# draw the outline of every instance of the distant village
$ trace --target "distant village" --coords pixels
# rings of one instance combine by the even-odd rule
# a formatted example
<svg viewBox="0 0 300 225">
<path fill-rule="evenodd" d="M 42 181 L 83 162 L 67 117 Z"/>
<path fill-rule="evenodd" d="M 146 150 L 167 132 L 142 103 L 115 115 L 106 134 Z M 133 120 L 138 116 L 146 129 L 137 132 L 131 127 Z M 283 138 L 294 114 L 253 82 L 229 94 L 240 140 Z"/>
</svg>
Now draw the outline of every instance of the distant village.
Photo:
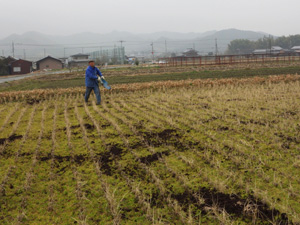
<svg viewBox="0 0 300 225">
<path fill-rule="evenodd" d="M 47 56 L 39 60 L 34 62 L 23 59 L 18 59 L 11 56 L 5 57 L 0 56 L 0 60 L 2 63 L 0 66 L 0 75 L 9 75 L 27 74 L 33 72 L 33 71 L 58 70 L 66 68 L 78 68 L 87 67 L 89 59 L 99 59 L 95 53 L 89 54 L 78 53 L 69 57 L 57 58 L 51 56 Z M 295 55 L 300 56 L 300 46 L 295 46 L 290 49 L 284 49 L 279 46 L 273 46 L 268 49 L 257 49 L 253 51 L 251 55 L 261 56 L 268 55 L 271 57 L 274 56 Z M 120 59 L 116 61 L 116 64 L 136 64 L 138 61 L 145 62 L 144 56 L 139 58 L 134 56 L 127 57 L 124 53 L 126 52 L 124 50 L 122 55 L 119 57 Z M 185 51 L 180 56 L 172 55 L 170 57 L 195 57 L 200 56 L 195 49 L 190 48 Z M 207 55 L 212 56 L 217 55 L 212 52 Z"/>
<path fill-rule="evenodd" d="M 36 70 L 58 70 L 69 67 L 70 66 L 76 66 L 80 67 L 85 66 L 88 64 L 89 59 L 89 55 L 80 53 L 75 55 L 70 56 L 72 61 L 68 61 L 68 58 L 56 58 L 51 56 L 47 56 L 35 62 L 30 61 L 23 59 L 18 59 L 11 56 L 6 57 L 8 58 L 1 57 L 2 61 L 7 65 L 5 65 L 7 70 L 10 75 L 26 74 Z"/>
</svg>

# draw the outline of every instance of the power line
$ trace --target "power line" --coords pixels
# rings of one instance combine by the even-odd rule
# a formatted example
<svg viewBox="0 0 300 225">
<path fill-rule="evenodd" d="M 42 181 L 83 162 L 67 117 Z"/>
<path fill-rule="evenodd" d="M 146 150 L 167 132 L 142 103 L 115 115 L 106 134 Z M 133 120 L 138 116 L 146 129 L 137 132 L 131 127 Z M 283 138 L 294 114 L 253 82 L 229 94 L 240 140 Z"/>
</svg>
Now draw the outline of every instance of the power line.
<svg viewBox="0 0 300 225">
<path fill-rule="evenodd" d="M 56 47 L 71 46 L 82 45 L 83 43 L 77 43 L 69 44 L 71 43 L 66 44 L 62 43 L 62 44 L 43 44 L 23 43 L 15 43 L 15 46 L 23 46 L 42 47 Z M 168 40 L 169 43 L 193 43 L 196 41 L 198 42 L 213 41 L 214 39 L 192 39 L 188 40 Z M 84 43 L 85 47 L 86 46 L 91 45 L 101 45 L 105 43 L 115 43 L 115 41 L 106 41 L 108 42 L 104 42 Z M 125 42 L 131 43 L 143 43 L 147 44 L 148 42 L 147 40 L 143 41 L 137 41 L 139 40 L 131 41 L 129 41 L 131 40 Z M 222 39 L 220 38 L 217 40 L 222 41 L 231 41 L 236 39 L 232 39 L 224 38 Z M 251 40 L 257 40 L 261 38 L 246 38 L 244 39 Z M 152 43 L 165 43 L 166 41 L 167 40 L 163 41 L 155 41 Z M 0 46 L 8 46 L 11 44 L 0 44 Z M 126 41 L 120 40 L 122 41 L 117 41 L 120 42 L 124 42 Z"/>
</svg>

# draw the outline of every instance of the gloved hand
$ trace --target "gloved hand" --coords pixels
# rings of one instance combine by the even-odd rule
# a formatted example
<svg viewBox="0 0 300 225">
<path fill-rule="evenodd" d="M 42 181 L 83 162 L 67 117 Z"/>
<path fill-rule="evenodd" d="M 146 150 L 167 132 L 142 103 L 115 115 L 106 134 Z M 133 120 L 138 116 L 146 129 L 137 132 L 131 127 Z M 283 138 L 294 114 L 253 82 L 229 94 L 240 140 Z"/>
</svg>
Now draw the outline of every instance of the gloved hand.
<svg viewBox="0 0 300 225">
<path fill-rule="evenodd" d="M 104 76 L 101 76 L 101 78 L 105 80 Z"/>
<path fill-rule="evenodd" d="M 99 83 L 103 84 L 103 83 L 100 76 L 99 75 L 97 80 L 98 82 Z"/>
</svg>

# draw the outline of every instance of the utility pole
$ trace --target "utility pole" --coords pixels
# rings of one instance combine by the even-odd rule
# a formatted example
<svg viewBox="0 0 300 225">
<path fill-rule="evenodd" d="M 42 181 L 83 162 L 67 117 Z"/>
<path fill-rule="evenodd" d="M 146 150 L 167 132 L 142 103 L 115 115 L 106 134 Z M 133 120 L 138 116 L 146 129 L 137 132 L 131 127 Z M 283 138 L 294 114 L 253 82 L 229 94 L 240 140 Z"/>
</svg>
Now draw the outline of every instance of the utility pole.
<svg viewBox="0 0 300 225">
<path fill-rule="evenodd" d="M 218 53 L 218 47 L 217 38 L 215 38 L 215 54 L 217 57 Z"/>
<path fill-rule="evenodd" d="M 115 66 L 116 62 L 116 58 L 117 54 L 116 49 L 116 44 L 114 44 L 113 53 L 113 63 Z"/>
<path fill-rule="evenodd" d="M 168 51 L 167 48 L 167 40 L 165 40 L 165 48 L 166 56 Z"/>
<path fill-rule="evenodd" d="M 4 50 L 2 48 L 2 56 L 4 56 Z"/>
<path fill-rule="evenodd" d="M 14 42 L 12 42 L 12 50 L 13 58 L 15 55 L 15 51 Z"/>
<path fill-rule="evenodd" d="M 46 48 L 44 48 L 44 57 L 46 57 Z"/>
<path fill-rule="evenodd" d="M 269 46 L 270 52 L 269 52 L 271 55 L 271 47 L 272 49 L 271 44 L 271 35 L 269 33 Z"/>
<path fill-rule="evenodd" d="M 82 53 L 84 53 L 84 48 L 82 46 Z"/>
<path fill-rule="evenodd" d="M 123 40 L 118 41 L 121 43 L 121 58 L 120 56 L 121 60 L 121 64 L 124 64 L 124 57 L 123 57 L 125 53 L 125 51 L 123 51 L 123 44 L 122 46 L 123 42 L 126 42 Z"/>
<path fill-rule="evenodd" d="M 150 45 L 152 46 L 152 60 L 154 63 L 154 46 L 153 41 Z"/>
<path fill-rule="evenodd" d="M 26 50 L 24 49 L 23 48 L 24 58 L 26 61 Z"/>
<path fill-rule="evenodd" d="M 66 54 L 65 53 L 65 51 L 66 49 L 64 47 L 64 59 Z"/>
</svg>

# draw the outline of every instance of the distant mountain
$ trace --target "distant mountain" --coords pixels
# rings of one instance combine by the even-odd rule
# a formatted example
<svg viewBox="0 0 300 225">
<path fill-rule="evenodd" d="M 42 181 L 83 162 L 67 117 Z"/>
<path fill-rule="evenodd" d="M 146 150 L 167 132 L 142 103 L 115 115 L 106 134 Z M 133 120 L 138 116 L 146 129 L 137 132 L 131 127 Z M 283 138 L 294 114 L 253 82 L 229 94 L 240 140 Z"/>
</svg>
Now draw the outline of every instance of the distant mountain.
<svg viewBox="0 0 300 225">
<path fill-rule="evenodd" d="M 158 32 L 146 34 L 138 34 L 139 37 L 150 40 L 150 39 L 155 40 L 163 38 L 170 39 L 178 40 L 187 39 L 192 39 L 204 37 L 204 36 L 215 33 L 217 31 L 210 31 L 203 33 L 196 33 L 192 32 L 188 33 L 170 32 L 164 31 L 162 32 Z"/>
<path fill-rule="evenodd" d="M 226 51 L 228 44 L 232 41 L 238 39 L 247 39 L 253 41 L 255 41 L 268 35 L 270 35 L 262 32 L 247 31 L 235 29 L 225 29 L 227 30 L 222 30 L 206 36 L 197 40 L 202 43 L 203 48 L 202 49 L 206 46 L 210 46 L 211 50 L 215 51 L 215 45 L 217 41 L 217 43 L 219 52 L 223 52 Z"/>
<path fill-rule="evenodd" d="M 32 32 L 27 32 L 21 35 L 13 34 L 1 40 L 0 41 L 1 44 L 5 44 L 15 42 L 15 43 L 30 44 L 46 44 L 44 45 L 53 44 L 75 44 L 88 43 L 117 42 L 123 39 L 129 41 L 155 41 L 162 38 L 166 39 L 179 40 L 186 40 L 198 38 L 213 34 L 218 31 L 210 31 L 203 33 L 189 33 L 169 32 L 165 31 L 161 32 L 149 33 L 135 34 L 127 32 L 115 31 L 106 34 L 102 34 L 90 32 L 86 32 L 74 34 L 73 35 L 61 36 L 48 35 L 37 32 L 31 31 Z"/>
<path fill-rule="evenodd" d="M 189 32 L 191 33 L 170 32 L 166 31 L 151 33 L 141 33 L 137 34 L 121 31 L 114 31 L 106 34 L 102 34 L 91 32 L 86 32 L 63 36 L 55 35 L 48 35 L 32 31 L 20 35 L 16 34 L 13 34 L 1 40 L 0 43 L 2 49 L 6 55 L 11 55 L 12 49 L 11 43 L 15 42 L 15 57 L 26 57 L 30 59 L 38 59 L 49 54 L 56 57 L 66 56 L 83 51 L 88 52 L 99 50 L 99 47 L 107 48 L 109 46 L 120 46 L 120 40 L 126 41 L 122 44 L 126 49 L 126 54 L 143 54 L 145 55 L 150 54 L 151 50 L 150 42 L 154 42 L 154 50 L 157 55 L 163 55 L 166 51 L 179 54 L 187 48 L 194 48 L 202 54 L 215 51 L 215 39 L 217 39 L 218 47 L 219 52 L 224 52 L 230 42 L 235 39 L 245 39 L 256 40 L 269 34 L 261 32 L 245 31 L 234 29 L 228 29 L 224 30 L 218 31 L 213 30 L 202 33 Z"/>
<path fill-rule="evenodd" d="M 207 39 L 214 39 L 216 38 L 222 40 L 229 40 L 231 41 L 237 39 L 243 39 L 256 40 L 263 37 L 264 36 L 269 35 L 267 34 L 262 32 L 246 31 L 235 29 L 225 29 L 227 30 L 223 30 L 213 33 L 215 34 L 208 35 L 204 38 Z"/>
<path fill-rule="evenodd" d="M 21 35 L 15 34 L 13 34 L 1 40 L 0 41 L 1 44 L 10 44 L 14 41 L 17 45 L 17 43 L 24 44 L 56 44 L 56 43 L 50 35 L 48 35 L 33 31 L 29 31 L 31 32 L 27 32 Z"/>
</svg>

